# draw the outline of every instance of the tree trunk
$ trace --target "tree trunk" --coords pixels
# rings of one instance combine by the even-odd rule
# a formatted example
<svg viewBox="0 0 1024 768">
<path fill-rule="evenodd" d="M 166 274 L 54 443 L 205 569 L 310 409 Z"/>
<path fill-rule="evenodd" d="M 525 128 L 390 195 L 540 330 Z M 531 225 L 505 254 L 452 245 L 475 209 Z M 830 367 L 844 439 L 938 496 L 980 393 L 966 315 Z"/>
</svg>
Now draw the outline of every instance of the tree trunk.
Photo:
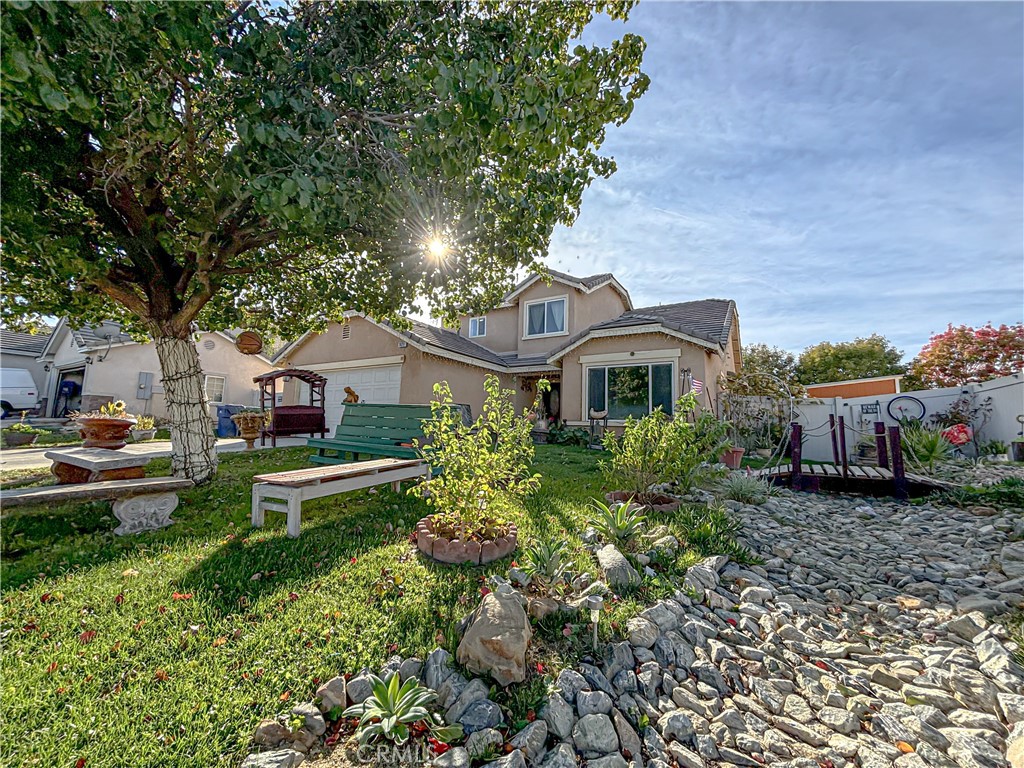
<svg viewBox="0 0 1024 768">
<path fill-rule="evenodd" d="M 195 344 L 188 338 L 183 339 L 167 336 L 157 336 L 155 340 L 157 354 L 160 362 L 166 402 L 171 422 L 172 460 L 172 471 L 175 476 L 191 479 L 198 484 L 208 481 L 215 475 L 217 462 L 212 422 L 209 414 L 204 376 Z"/>
</svg>

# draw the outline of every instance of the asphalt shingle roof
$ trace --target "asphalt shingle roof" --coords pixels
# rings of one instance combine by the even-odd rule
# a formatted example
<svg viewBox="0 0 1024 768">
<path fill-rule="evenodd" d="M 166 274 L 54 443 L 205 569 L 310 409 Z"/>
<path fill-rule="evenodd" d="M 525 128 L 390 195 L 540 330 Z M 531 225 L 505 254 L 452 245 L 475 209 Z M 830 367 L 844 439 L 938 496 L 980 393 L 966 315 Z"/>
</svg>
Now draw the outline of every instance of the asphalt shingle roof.
<svg viewBox="0 0 1024 768">
<path fill-rule="evenodd" d="M 500 366 L 505 366 L 503 359 L 496 353 L 452 331 L 413 320 L 411 330 L 402 330 L 402 333 L 421 343 L 438 347 L 447 351 L 471 357 Z"/>
<path fill-rule="evenodd" d="M 570 283 L 579 283 L 589 290 L 615 278 L 611 273 L 603 273 L 582 277 L 575 276 L 548 268 L 547 273 L 553 278 Z M 532 274 L 516 285 L 510 293 L 506 295 L 505 300 L 508 301 L 508 297 L 515 293 L 537 276 Z"/>
<path fill-rule="evenodd" d="M 0 348 L 3 352 L 19 354 L 30 354 L 38 356 L 43 350 L 49 340 L 52 330 L 49 328 L 41 329 L 36 333 L 27 333 L 0 328 Z"/>
<path fill-rule="evenodd" d="M 113 344 L 124 343 L 131 341 L 131 337 L 121 332 L 119 325 L 112 323 L 106 323 L 101 325 L 70 330 L 76 343 L 81 349 L 91 349 L 99 347 L 105 347 L 108 343 L 107 335 L 111 333 L 109 342 Z"/>
<path fill-rule="evenodd" d="M 556 355 L 564 349 L 570 347 L 594 331 L 658 324 L 664 327 L 714 344 L 722 348 L 726 347 L 735 316 L 735 302 L 727 299 L 705 299 L 694 301 L 640 308 L 627 311 L 618 317 L 595 324 L 570 339 L 551 354 Z"/>
</svg>

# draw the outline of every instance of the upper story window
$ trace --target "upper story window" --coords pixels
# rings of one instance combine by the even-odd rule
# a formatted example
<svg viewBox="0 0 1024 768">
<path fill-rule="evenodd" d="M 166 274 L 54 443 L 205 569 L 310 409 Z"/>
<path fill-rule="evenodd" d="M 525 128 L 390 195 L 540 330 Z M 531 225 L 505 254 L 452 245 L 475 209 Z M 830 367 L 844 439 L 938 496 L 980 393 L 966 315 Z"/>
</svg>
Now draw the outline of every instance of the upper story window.
<svg viewBox="0 0 1024 768">
<path fill-rule="evenodd" d="M 473 338 L 486 336 L 486 317 L 474 317 L 469 319 L 469 337 Z"/>
<path fill-rule="evenodd" d="M 526 303 L 525 331 L 524 336 L 529 337 L 556 335 L 566 333 L 566 317 L 567 297 L 561 297 L 531 302 Z"/>
</svg>

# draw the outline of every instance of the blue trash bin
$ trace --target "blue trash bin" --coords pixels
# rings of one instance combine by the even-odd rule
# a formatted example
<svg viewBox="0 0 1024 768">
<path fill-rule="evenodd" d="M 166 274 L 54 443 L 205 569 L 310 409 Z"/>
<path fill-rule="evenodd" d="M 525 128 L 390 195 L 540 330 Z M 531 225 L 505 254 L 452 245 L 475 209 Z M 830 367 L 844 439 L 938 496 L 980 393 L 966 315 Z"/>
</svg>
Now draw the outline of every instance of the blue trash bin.
<svg viewBox="0 0 1024 768">
<path fill-rule="evenodd" d="M 217 409 L 217 427 L 216 431 L 219 438 L 238 437 L 238 432 L 236 424 L 231 420 L 231 416 L 243 410 L 245 406 L 239 405 L 218 404 Z"/>
</svg>

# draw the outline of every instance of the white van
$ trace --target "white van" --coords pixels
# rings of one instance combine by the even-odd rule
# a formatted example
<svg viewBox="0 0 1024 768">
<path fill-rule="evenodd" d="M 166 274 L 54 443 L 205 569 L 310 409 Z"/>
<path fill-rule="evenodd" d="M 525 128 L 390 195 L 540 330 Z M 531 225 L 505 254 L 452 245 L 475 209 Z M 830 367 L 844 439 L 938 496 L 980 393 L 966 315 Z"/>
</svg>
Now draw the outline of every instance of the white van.
<svg viewBox="0 0 1024 768">
<path fill-rule="evenodd" d="M 2 418 L 18 415 L 21 411 L 36 409 L 40 402 L 39 392 L 29 370 L 18 368 L 0 368 L 0 407 L 2 407 Z"/>
</svg>

